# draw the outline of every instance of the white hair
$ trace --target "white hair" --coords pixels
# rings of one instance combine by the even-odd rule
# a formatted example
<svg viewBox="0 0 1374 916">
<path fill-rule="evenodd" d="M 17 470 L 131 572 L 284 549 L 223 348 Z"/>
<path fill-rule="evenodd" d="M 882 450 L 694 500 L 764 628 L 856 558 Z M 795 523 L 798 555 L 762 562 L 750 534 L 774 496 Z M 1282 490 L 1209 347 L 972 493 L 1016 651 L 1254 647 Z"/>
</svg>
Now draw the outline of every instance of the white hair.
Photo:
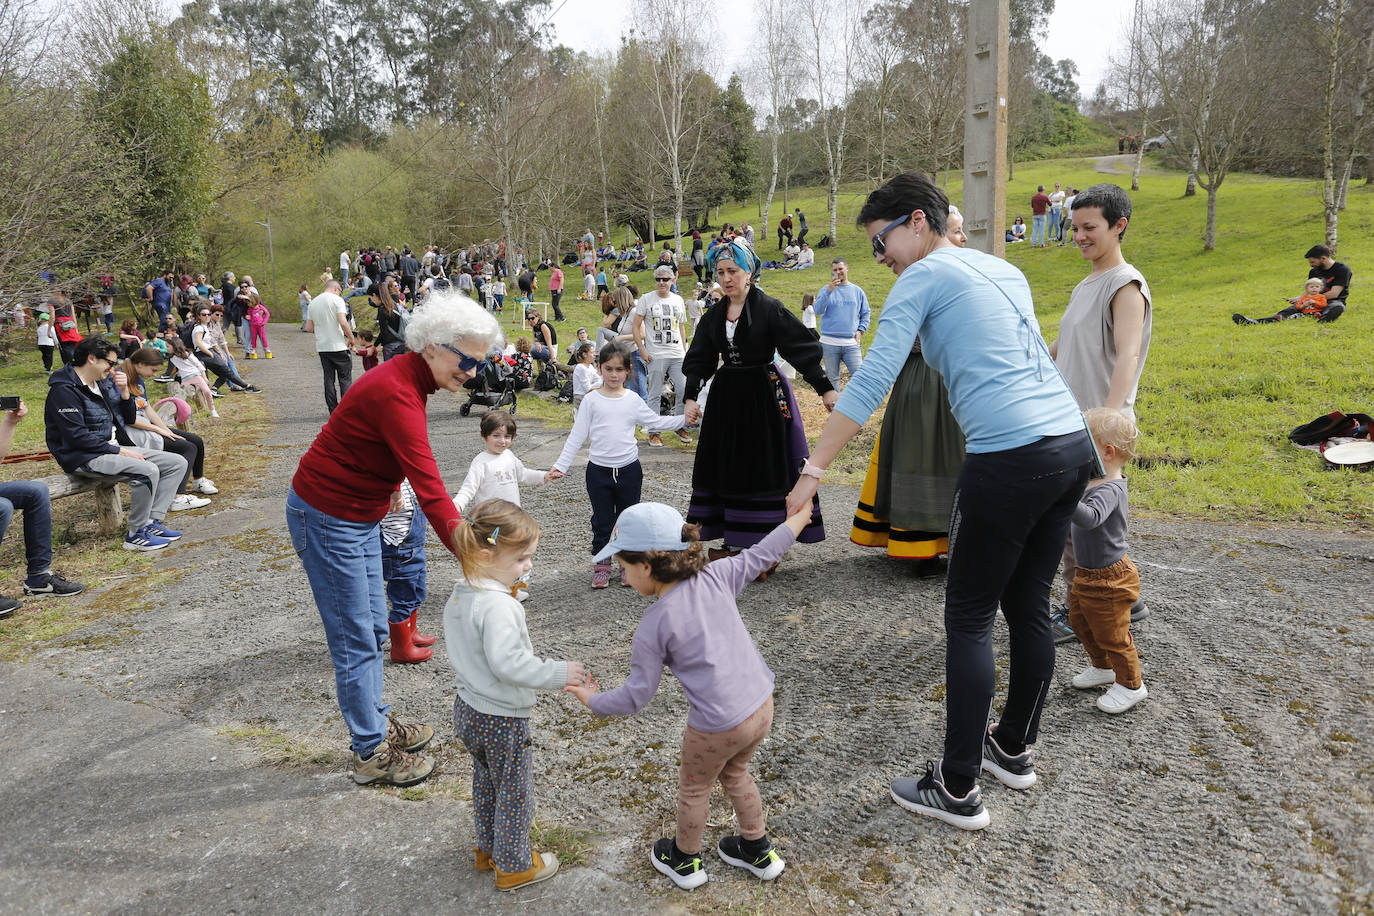
<svg viewBox="0 0 1374 916">
<path fill-rule="evenodd" d="M 503 334 L 497 319 L 469 297 L 452 290 L 432 292 L 423 304 L 414 311 L 405 332 L 406 345 L 413 351 L 423 351 L 426 346 L 432 344 L 436 346 L 453 345 L 461 341 L 479 345 L 485 350 L 501 346 Z"/>
<path fill-rule="evenodd" d="M 962 216 L 957 206 L 950 204 L 949 207 L 949 216 L 957 215 Z"/>
</svg>

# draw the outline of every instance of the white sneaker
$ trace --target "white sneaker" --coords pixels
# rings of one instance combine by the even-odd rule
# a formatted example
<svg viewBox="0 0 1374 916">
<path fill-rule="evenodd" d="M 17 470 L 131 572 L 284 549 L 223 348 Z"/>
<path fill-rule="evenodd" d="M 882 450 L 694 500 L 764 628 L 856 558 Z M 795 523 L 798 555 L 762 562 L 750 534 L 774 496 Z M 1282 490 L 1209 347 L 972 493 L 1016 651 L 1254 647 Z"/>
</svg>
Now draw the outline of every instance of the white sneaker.
<svg viewBox="0 0 1374 916">
<path fill-rule="evenodd" d="M 211 500 L 188 493 L 175 496 L 169 507 L 170 511 L 182 511 L 201 508 L 210 504 Z"/>
<path fill-rule="evenodd" d="M 1111 714 L 1119 714 L 1128 710 L 1148 696 L 1148 692 L 1143 682 L 1140 687 L 1133 689 L 1127 688 L 1118 683 L 1114 683 L 1104 694 L 1097 699 L 1097 706 L 1101 711 Z"/>
<path fill-rule="evenodd" d="M 218 493 L 219 491 L 212 480 L 205 477 L 201 477 L 192 482 L 191 491 L 207 495 L 213 495 Z"/>
<path fill-rule="evenodd" d="M 1098 668 L 1090 664 L 1078 674 L 1073 677 L 1071 682 L 1073 687 L 1084 690 L 1105 686 L 1115 683 L 1115 672 L 1109 668 Z"/>
</svg>

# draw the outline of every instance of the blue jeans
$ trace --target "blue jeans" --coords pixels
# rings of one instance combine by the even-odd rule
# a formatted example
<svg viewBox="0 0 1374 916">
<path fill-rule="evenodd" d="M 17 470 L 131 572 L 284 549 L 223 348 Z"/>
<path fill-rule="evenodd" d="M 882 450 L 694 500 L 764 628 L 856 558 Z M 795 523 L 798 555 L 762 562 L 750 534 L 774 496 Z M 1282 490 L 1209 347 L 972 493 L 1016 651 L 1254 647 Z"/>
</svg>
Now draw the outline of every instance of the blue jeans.
<svg viewBox="0 0 1374 916">
<path fill-rule="evenodd" d="M 647 378 L 647 367 L 637 350 L 632 353 L 633 372 L 626 380 L 625 387 L 639 395 L 648 403 Z"/>
<path fill-rule="evenodd" d="M 52 555 L 50 496 L 47 486 L 39 481 L 22 480 L 0 483 L 0 538 L 2 538 L 16 510 L 22 510 L 28 584 L 41 585 L 43 576 L 49 572 Z"/>
<path fill-rule="evenodd" d="M 1061 228 L 1061 214 L 1059 210 L 1051 208 L 1048 214 L 1048 230 L 1047 241 L 1052 238 L 1058 241 L 1058 237 L 1062 237 Z"/>
<path fill-rule="evenodd" d="M 322 621 L 336 676 L 336 688 L 340 710 L 351 735 L 351 750 L 366 756 L 386 737 L 389 706 L 383 702 L 383 645 L 389 636 L 380 551 L 379 525 L 374 522 L 356 522 L 333 517 L 310 506 L 291 489 L 288 493 L 286 513 L 291 540 L 305 570 Z"/>
<path fill-rule="evenodd" d="M 1032 228 L 1031 239 L 1033 247 L 1047 243 L 1046 235 L 1047 214 L 1032 215 Z"/>
<path fill-rule="evenodd" d="M 863 364 L 863 358 L 860 346 L 856 343 L 841 346 L 822 342 L 823 362 L 827 374 L 832 384 L 838 387 L 840 367 L 842 363 L 847 367 L 851 380 Z"/>
<path fill-rule="evenodd" d="M 395 624 L 403 622 L 416 612 L 426 598 L 426 556 L 425 547 L 426 517 L 417 505 L 413 508 L 411 529 L 399 545 L 391 546 L 383 540 L 381 546 L 382 577 L 386 582 L 386 592 L 391 604 L 389 622 Z"/>
</svg>

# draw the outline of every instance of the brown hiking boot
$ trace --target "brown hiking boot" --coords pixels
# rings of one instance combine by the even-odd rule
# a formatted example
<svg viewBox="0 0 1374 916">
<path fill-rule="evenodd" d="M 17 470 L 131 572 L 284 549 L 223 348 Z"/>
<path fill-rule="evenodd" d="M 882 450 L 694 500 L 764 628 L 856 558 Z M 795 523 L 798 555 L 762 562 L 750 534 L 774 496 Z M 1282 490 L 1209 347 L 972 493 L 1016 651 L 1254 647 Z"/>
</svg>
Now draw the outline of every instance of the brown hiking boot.
<svg viewBox="0 0 1374 916">
<path fill-rule="evenodd" d="M 546 880 L 554 876 L 559 868 L 559 861 L 553 853 L 544 854 L 533 852 L 533 865 L 529 869 L 514 873 L 507 873 L 496 867 L 496 887 L 501 890 L 510 891 Z"/>
<path fill-rule="evenodd" d="M 429 776 L 435 766 L 432 758 L 411 754 L 392 746 L 385 740 L 374 749 L 373 754 L 365 760 L 355 752 L 353 756 L 353 780 L 360 785 L 377 784 L 405 787 L 419 783 Z"/>
<path fill-rule="evenodd" d="M 422 724 L 402 724 L 394 716 L 388 715 L 389 725 L 386 740 L 391 746 L 400 747 L 405 753 L 414 754 L 421 750 L 432 740 L 434 733 L 432 727 Z"/>
<path fill-rule="evenodd" d="M 494 870 L 495 866 L 490 854 L 474 846 L 475 859 L 474 864 L 476 870 L 485 872 Z"/>
</svg>

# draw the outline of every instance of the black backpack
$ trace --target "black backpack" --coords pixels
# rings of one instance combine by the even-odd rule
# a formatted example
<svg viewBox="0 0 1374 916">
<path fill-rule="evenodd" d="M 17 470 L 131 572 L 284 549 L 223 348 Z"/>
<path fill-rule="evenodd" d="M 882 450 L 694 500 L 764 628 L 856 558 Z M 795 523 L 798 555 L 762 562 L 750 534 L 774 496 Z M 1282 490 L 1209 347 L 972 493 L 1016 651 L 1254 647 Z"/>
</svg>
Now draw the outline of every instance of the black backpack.
<svg viewBox="0 0 1374 916">
<path fill-rule="evenodd" d="M 188 320 L 177 329 L 177 333 L 179 337 L 190 351 L 195 355 L 196 352 L 193 340 L 193 331 L 196 324 L 193 320 Z"/>
<path fill-rule="evenodd" d="M 542 365 L 533 385 L 534 391 L 547 391 L 560 389 L 563 383 L 561 376 L 556 366 L 551 360 Z"/>
</svg>

